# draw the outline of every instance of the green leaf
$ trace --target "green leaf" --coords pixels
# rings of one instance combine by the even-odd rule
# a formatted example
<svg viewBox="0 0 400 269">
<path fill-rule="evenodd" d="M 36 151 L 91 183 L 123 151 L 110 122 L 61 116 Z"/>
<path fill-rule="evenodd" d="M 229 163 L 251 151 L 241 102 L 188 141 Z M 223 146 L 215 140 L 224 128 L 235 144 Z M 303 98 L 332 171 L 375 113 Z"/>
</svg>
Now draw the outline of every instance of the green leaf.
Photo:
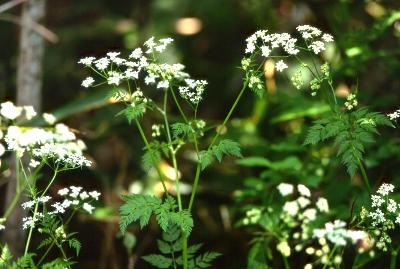
<svg viewBox="0 0 400 269">
<path fill-rule="evenodd" d="M 117 112 L 117 116 L 124 116 L 128 121 L 130 123 L 134 120 L 141 118 L 144 114 L 146 110 L 146 104 L 142 103 L 133 105 L 133 102 L 132 105 L 129 105 L 124 109 L 118 113 Z"/>
<path fill-rule="evenodd" d="M 120 213 L 121 217 L 120 222 L 120 229 L 123 234 L 126 230 L 127 226 L 133 222 L 139 220 L 142 229 L 148 223 L 153 211 L 160 207 L 162 203 L 161 199 L 155 196 L 147 195 L 141 195 L 133 194 L 133 195 L 122 197 L 125 202 L 120 208 Z"/>
<path fill-rule="evenodd" d="M 180 227 L 182 232 L 187 236 L 191 233 L 193 226 L 193 220 L 189 211 L 187 210 L 183 210 L 178 212 L 173 212 L 170 214 L 170 218 L 171 222 L 179 226 Z"/>
<path fill-rule="evenodd" d="M 180 229 L 177 225 L 171 224 L 170 224 L 167 230 L 162 233 L 162 237 L 164 241 L 172 243 L 176 241 L 180 237 L 181 233 Z"/>
<path fill-rule="evenodd" d="M 76 252 L 76 256 L 78 256 L 80 252 L 81 248 L 81 244 L 77 239 L 73 238 L 68 240 L 69 247 L 75 250 Z"/>
<path fill-rule="evenodd" d="M 202 170 L 203 170 L 213 162 L 213 157 L 215 157 L 220 163 L 222 160 L 223 156 L 229 156 L 242 157 L 239 143 L 233 141 L 228 139 L 224 139 L 217 145 L 212 146 L 208 151 L 202 151 L 200 154 L 200 161 Z"/>
<path fill-rule="evenodd" d="M 184 123 L 175 123 L 171 125 L 173 136 L 174 138 L 183 137 L 188 137 L 194 133 L 195 133 L 194 129 L 193 128 L 190 124 Z"/>
<path fill-rule="evenodd" d="M 198 256 L 195 260 L 195 267 L 192 269 L 208 268 L 211 266 L 211 262 L 215 260 L 217 257 L 221 256 L 221 254 L 216 252 L 207 252 L 202 255 Z"/>
<path fill-rule="evenodd" d="M 252 167 L 269 167 L 271 164 L 271 162 L 267 159 L 263 157 L 262 157 L 252 156 L 254 157 L 249 157 L 238 160 L 236 163 L 243 166 Z"/>
<path fill-rule="evenodd" d="M 143 168 L 147 171 L 151 168 L 158 165 L 161 160 L 161 154 L 158 150 L 153 147 L 151 147 L 149 151 L 146 147 L 145 152 L 142 158 Z"/>
<path fill-rule="evenodd" d="M 165 257 L 161 255 L 160 255 L 153 254 L 142 257 L 143 261 L 144 260 L 153 266 L 154 266 L 157 268 L 169 268 L 171 267 L 173 262 L 172 259 Z"/>
</svg>

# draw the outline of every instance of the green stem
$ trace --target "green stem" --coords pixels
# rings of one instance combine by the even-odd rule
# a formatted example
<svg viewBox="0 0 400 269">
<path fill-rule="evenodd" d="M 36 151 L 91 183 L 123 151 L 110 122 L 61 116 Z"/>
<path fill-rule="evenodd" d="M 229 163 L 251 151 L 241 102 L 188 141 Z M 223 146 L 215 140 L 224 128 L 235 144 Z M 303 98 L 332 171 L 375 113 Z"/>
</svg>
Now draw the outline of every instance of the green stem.
<svg viewBox="0 0 400 269">
<path fill-rule="evenodd" d="M 167 106 L 168 94 L 168 90 L 165 90 L 164 94 L 163 111 L 163 115 L 165 124 L 165 128 L 167 133 L 167 137 L 171 154 L 173 165 L 173 166 L 175 173 L 175 181 L 176 191 L 178 203 L 178 207 L 179 211 L 183 211 L 182 205 L 180 189 L 180 185 L 179 174 L 176 158 L 176 150 L 173 148 L 172 141 L 168 119 L 167 114 Z M 187 242 L 187 239 L 185 235 L 182 239 L 182 249 L 183 265 L 184 269 L 188 268 Z M 183 116 L 184 115 L 182 110 L 181 110 L 179 104 L 178 106 L 178 107 Z M 184 117 L 185 121 L 187 121 L 187 117 Z"/>
<path fill-rule="evenodd" d="M 151 154 L 153 160 L 154 166 L 158 174 L 162 185 L 165 193 L 168 197 L 168 192 L 165 183 L 165 179 L 163 174 L 158 166 L 155 162 L 154 157 L 152 153 L 152 150 L 146 137 L 142 127 L 140 123 L 136 118 L 135 121 L 135 122 L 140 134 L 142 139 L 145 144 L 146 148 Z"/>
<path fill-rule="evenodd" d="M 391 253 L 390 268 L 391 269 L 393 269 L 397 268 L 397 261 L 398 251 L 394 250 Z"/>
<path fill-rule="evenodd" d="M 43 197 L 44 197 L 46 193 L 54 181 L 58 172 L 58 168 L 57 167 L 54 171 L 53 177 L 51 179 L 49 183 L 45 189 L 37 200 L 35 204 L 34 213 L 32 217 L 34 223 L 38 210 L 39 202 L 38 200 Z M 27 241 L 25 247 L 24 255 L 27 255 L 32 236 L 34 225 L 31 225 L 30 229 L 29 230 Z M 32 197 L 35 199 L 36 199 L 36 197 Z"/>
<path fill-rule="evenodd" d="M 52 243 L 43 255 L 37 264 L 37 267 L 39 267 L 39 266 L 44 260 L 48 254 L 54 246 L 56 242 L 56 239 L 53 238 L 53 242 Z M 74 210 L 69 217 L 63 226 L 65 227 L 69 224 L 76 212 L 76 209 L 74 209 Z"/>
<path fill-rule="evenodd" d="M 333 256 L 337 248 L 337 246 L 335 245 L 329 255 L 327 260 L 330 261 L 332 260 L 332 256 Z M 328 265 L 328 263 L 324 264 L 324 265 L 322 269 L 326 269 Z"/>
<path fill-rule="evenodd" d="M 173 166 L 175 173 L 175 182 L 178 205 L 179 211 L 182 211 L 182 204 L 180 190 L 180 184 L 179 175 L 176 158 L 176 152 L 173 147 L 172 143 L 172 139 L 171 137 L 169 124 L 167 114 L 167 106 L 168 94 L 168 90 L 165 90 L 164 93 L 163 110 L 163 114 L 166 132 L 167 132 L 167 137 L 169 145 L 169 149 L 171 154 L 173 165 Z"/>
<path fill-rule="evenodd" d="M 372 190 L 371 186 L 370 185 L 369 180 L 364 167 L 361 161 L 361 160 L 358 159 L 358 163 L 364 182 L 366 187 L 369 193 L 371 194 Z"/>
<path fill-rule="evenodd" d="M 285 269 L 290 269 L 290 266 L 286 257 L 282 255 L 283 261 L 284 261 L 284 265 Z"/>
<path fill-rule="evenodd" d="M 247 87 L 248 83 L 248 79 L 246 79 L 241 90 L 240 91 L 236 99 L 220 127 L 218 128 L 224 128 L 231 117 L 243 94 Z M 199 180 L 201 169 L 201 165 L 199 161 L 198 162 L 196 169 L 196 173 L 194 181 L 191 195 L 189 203 L 188 211 L 190 212 L 192 208 L 195 197 L 198 187 Z M 208 150 L 213 146 L 220 135 L 220 131 L 219 133 L 218 129 L 207 149 Z"/>
</svg>

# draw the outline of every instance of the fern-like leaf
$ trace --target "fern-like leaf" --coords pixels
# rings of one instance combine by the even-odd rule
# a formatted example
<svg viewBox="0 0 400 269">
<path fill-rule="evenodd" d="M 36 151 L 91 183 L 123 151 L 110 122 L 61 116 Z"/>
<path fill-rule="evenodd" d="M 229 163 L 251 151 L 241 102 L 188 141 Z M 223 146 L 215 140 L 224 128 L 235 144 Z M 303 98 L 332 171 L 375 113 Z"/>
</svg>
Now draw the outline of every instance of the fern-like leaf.
<svg viewBox="0 0 400 269">
<path fill-rule="evenodd" d="M 133 222 L 139 220 L 142 229 L 148 223 L 153 211 L 161 206 L 161 199 L 155 196 L 147 195 L 131 195 L 123 197 L 125 202 L 120 208 L 120 213 L 121 217 L 120 222 L 120 229 L 123 234 L 126 230 L 127 226 Z"/>
<path fill-rule="evenodd" d="M 239 143 L 233 141 L 228 139 L 224 139 L 226 140 L 219 141 L 221 142 L 217 145 L 212 146 L 209 150 L 200 152 L 200 161 L 202 170 L 203 170 L 210 165 L 213 161 L 214 156 L 220 163 L 222 160 L 223 156 L 229 156 L 242 157 Z"/>
<path fill-rule="evenodd" d="M 161 255 L 152 254 L 143 257 L 141 258 L 153 266 L 157 268 L 169 268 L 171 267 L 173 263 L 172 259 Z"/>
</svg>

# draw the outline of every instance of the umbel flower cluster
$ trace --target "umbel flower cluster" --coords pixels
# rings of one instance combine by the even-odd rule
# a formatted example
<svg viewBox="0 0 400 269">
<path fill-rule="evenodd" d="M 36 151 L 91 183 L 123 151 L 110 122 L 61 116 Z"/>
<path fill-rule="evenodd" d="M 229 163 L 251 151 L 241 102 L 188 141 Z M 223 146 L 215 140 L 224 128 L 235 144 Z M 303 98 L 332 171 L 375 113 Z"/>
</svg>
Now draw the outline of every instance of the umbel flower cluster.
<svg viewBox="0 0 400 269">
<path fill-rule="evenodd" d="M 284 199 L 283 207 L 279 208 L 268 207 L 265 213 L 262 209 L 252 209 L 247 212 L 243 223 L 246 225 L 253 224 L 257 224 L 269 231 L 265 234 L 272 234 L 275 238 L 276 242 L 276 250 L 281 253 L 284 257 L 289 257 L 295 253 L 303 253 L 310 257 L 311 263 L 307 263 L 303 268 L 310 269 L 316 266 L 323 266 L 337 268 L 342 262 L 342 258 L 341 253 L 345 247 L 351 245 L 358 246 L 360 242 L 369 241 L 369 237 L 368 233 L 361 229 L 349 229 L 347 223 L 339 219 L 327 222 L 321 226 L 321 220 L 326 220 L 330 214 L 329 205 L 328 200 L 322 197 L 314 198 L 309 188 L 302 184 L 295 185 L 287 183 L 282 183 L 277 186 L 277 190 Z M 359 247 L 357 251 L 362 251 Z"/>
<path fill-rule="evenodd" d="M 177 88 L 182 98 L 195 105 L 201 101 L 204 90 L 207 84 L 206 80 L 197 80 L 190 78 L 189 74 L 184 71 L 185 66 L 179 63 L 175 64 L 161 63 L 158 56 L 174 41 L 170 38 L 165 38 L 157 40 L 153 37 L 144 42 L 144 46 L 134 49 L 126 59 L 121 57 L 121 52 L 108 52 L 105 57 L 100 58 L 90 57 L 86 57 L 77 62 L 91 69 L 99 76 L 99 80 L 92 77 L 88 77 L 82 82 L 82 86 L 87 87 L 96 86 L 105 83 L 115 86 L 126 83 L 130 89 L 131 83 L 139 90 L 140 81 L 144 81 L 145 85 L 153 85 L 158 89 L 166 90 L 172 88 Z"/>
<path fill-rule="evenodd" d="M 395 229 L 400 227 L 400 204 L 395 201 L 394 197 L 391 197 L 395 189 L 394 185 L 386 183 L 383 183 L 375 194 L 371 195 L 371 204 L 366 208 L 363 207 L 360 214 L 361 220 L 361 224 L 369 233 L 371 237 L 375 239 L 377 248 L 387 251 L 391 245 L 392 239 L 390 235 Z"/>
<path fill-rule="evenodd" d="M 247 44 L 246 45 L 245 53 L 249 55 L 260 54 L 265 58 L 279 56 L 283 58 L 286 56 L 294 56 L 298 54 L 303 45 L 304 44 L 298 44 L 298 39 L 287 33 L 268 33 L 268 30 L 259 30 L 246 39 Z M 326 50 L 326 44 L 334 41 L 333 38 L 330 34 L 324 33 L 320 30 L 312 26 L 307 25 L 303 25 L 296 28 L 305 43 L 307 49 L 311 50 L 315 54 L 317 55 Z M 287 68 L 287 65 L 282 59 L 275 64 L 276 70 L 280 72 Z M 278 50 L 278 55 L 273 53 Z M 283 51 L 286 55 L 282 55 Z"/>
<path fill-rule="evenodd" d="M 34 228 L 38 222 L 39 222 L 46 216 L 56 216 L 62 218 L 63 214 L 69 209 L 76 211 L 81 209 L 87 213 L 92 214 L 95 207 L 90 203 L 93 201 L 99 199 L 100 193 L 96 191 L 89 191 L 91 192 L 84 191 L 82 187 L 70 186 L 70 187 L 58 190 L 58 195 L 64 199 L 61 201 L 56 201 L 51 204 L 48 202 L 54 200 L 54 198 L 49 196 L 42 196 L 36 199 L 32 200 L 26 202 L 21 205 L 23 209 L 29 210 L 34 214 L 31 216 L 23 218 L 23 229 Z M 42 210 L 39 213 L 39 204 Z"/>
<path fill-rule="evenodd" d="M 20 159 L 24 154 L 30 158 L 30 167 L 35 168 L 43 163 L 51 164 L 50 162 L 59 166 L 67 168 L 72 168 L 84 166 L 90 166 L 91 162 L 84 157 L 83 151 L 87 148 L 82 140 L 77 139 L 76 135 L 65 125 L 60 123 L 53 126 L 43 128 L 35 127 L 18 126 L 18 122 L 25 120 L 30 120 L 37 114 L 32 107 L 16 107 L 12 102 L 1 103 L 0 120 L 3 126 L 9 126 L 4 129 L 5 135 L 0 129 L 0 140 L 3 139 L 7 147 L 0 143 L 0 156 L 4 154 L 5 150 L 14 151 Z M 46 114 L 42 116 L 48 122 L 54 123 L 54 117 L 50 114 Z"/>
</svg>

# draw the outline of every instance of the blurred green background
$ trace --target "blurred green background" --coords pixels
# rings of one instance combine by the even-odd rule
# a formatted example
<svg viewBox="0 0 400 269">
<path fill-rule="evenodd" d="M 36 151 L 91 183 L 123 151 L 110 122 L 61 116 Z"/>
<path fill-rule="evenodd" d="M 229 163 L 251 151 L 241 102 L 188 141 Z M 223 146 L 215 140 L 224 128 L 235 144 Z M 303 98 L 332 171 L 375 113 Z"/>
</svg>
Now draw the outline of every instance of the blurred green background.
<svg viewBox="0 0 400 269">
<path fill-rule="evenodd" d="M 71 224 L 71 231 L 78 231 L 82 244 L 82 251 L 76 268 L 128 268 L 129 259 L 138 268 L 149 268 L 137 256 L 153 252 L 159 232 L 154 224 L 141 232 L 136 226 L 130 230 L 132 236 L 122 238 L 118 232 L 117 208 L 121 204 L 120 195 L 128 192 L 145 190 L 158 192 L 155 177 L 141 168 L 142 144 L 134 127 L 115 115 L 121 107 L 106 102 L 107 88 L 85 89 L 79 85 L 88 73 L 76 63 L 82 56 L 100 56 L 109 51 L 120 51 L 126 54 L 151 36 L 162 37 L 173 37 L 176 41 L 168 56 L 171 61 L 183 63 L 194 77 L 207 79 L 209 84 L 200 112 L 200 117 L 208 120 L 211 127 L 222 120 L 242 84 L 242 74 L 238 67 L 244 51 L 245 38 L 259 28 L 291 33 L 300 23 L 313 25 L 335 36 L 336 44 L 328 49 L 324 57 L 332 63 L 337 95 L 343 97 L 358 84 L 360 102 L 374 110 L 388 113 L 398 108 L 400 101 L 400 1 L 316 0 L 312 1 L 226 0 L 118 0 L 87 0 L 83 1 L 47 0 L 45 26 L 57 35 L 59 41 L 46 43 L 44 62 L 43 89 L 43 112 L 52 112 L 77 131 L 88 145 L 88 154 L 96 164 L 92 169 L 62 175 L 54 189 L 73 184 L 100 190 L 103 194 L 101 204 L 93 218 L 79 217 Z M 204 242 L 207 249 L 222 252 L 223 256 L 217 260 L 214 268 L 245 268 L 251 235 L 251 231 L 235 226 L 244 208 L 264 203 L 268 186 L 282 181 L 299 182 L 319 188 L 330 200 L 339 216 L 348 217 L 348 199 L 357 193 L 361 181 L 359 177 L 349 178 L 330 147 L 309 148 L 301 146 L 307 129 L 313 119 L 327 111 L 327 106 L 317 98 L 313 99 L 305 89 L 298 91 L 290 85 L 288 77 L 275 75 L 267 70 L 266 83 L 268 92 L 260 100 L 249 94 L 242 101 L 226 134 L 242 144 L 244 157 L 258 157 L 241 161 L 237 167 L 233 159 L 221 165 L 215 165 L 202 176 L 200 192 L 194 210 L 195 226 L 191 242 Z M 0 101 L 15 99 L 19 33 L 20 27 L 1 18 L 9 14 L 19 16 L 22 9 L 18 6 L 0 15 Z M 370 176 L 376 184 L 388 178 L 400 185 L 400 143 L 398 130 L 384 130 L 379 141 L 367 150 L 367 166 Z M 189 184 L 192 179 L 193 166 L 181 167 Z M 146 130 L 150 130 L 152 120 L 147 116 L 144 123 Z"/>
</svg>

